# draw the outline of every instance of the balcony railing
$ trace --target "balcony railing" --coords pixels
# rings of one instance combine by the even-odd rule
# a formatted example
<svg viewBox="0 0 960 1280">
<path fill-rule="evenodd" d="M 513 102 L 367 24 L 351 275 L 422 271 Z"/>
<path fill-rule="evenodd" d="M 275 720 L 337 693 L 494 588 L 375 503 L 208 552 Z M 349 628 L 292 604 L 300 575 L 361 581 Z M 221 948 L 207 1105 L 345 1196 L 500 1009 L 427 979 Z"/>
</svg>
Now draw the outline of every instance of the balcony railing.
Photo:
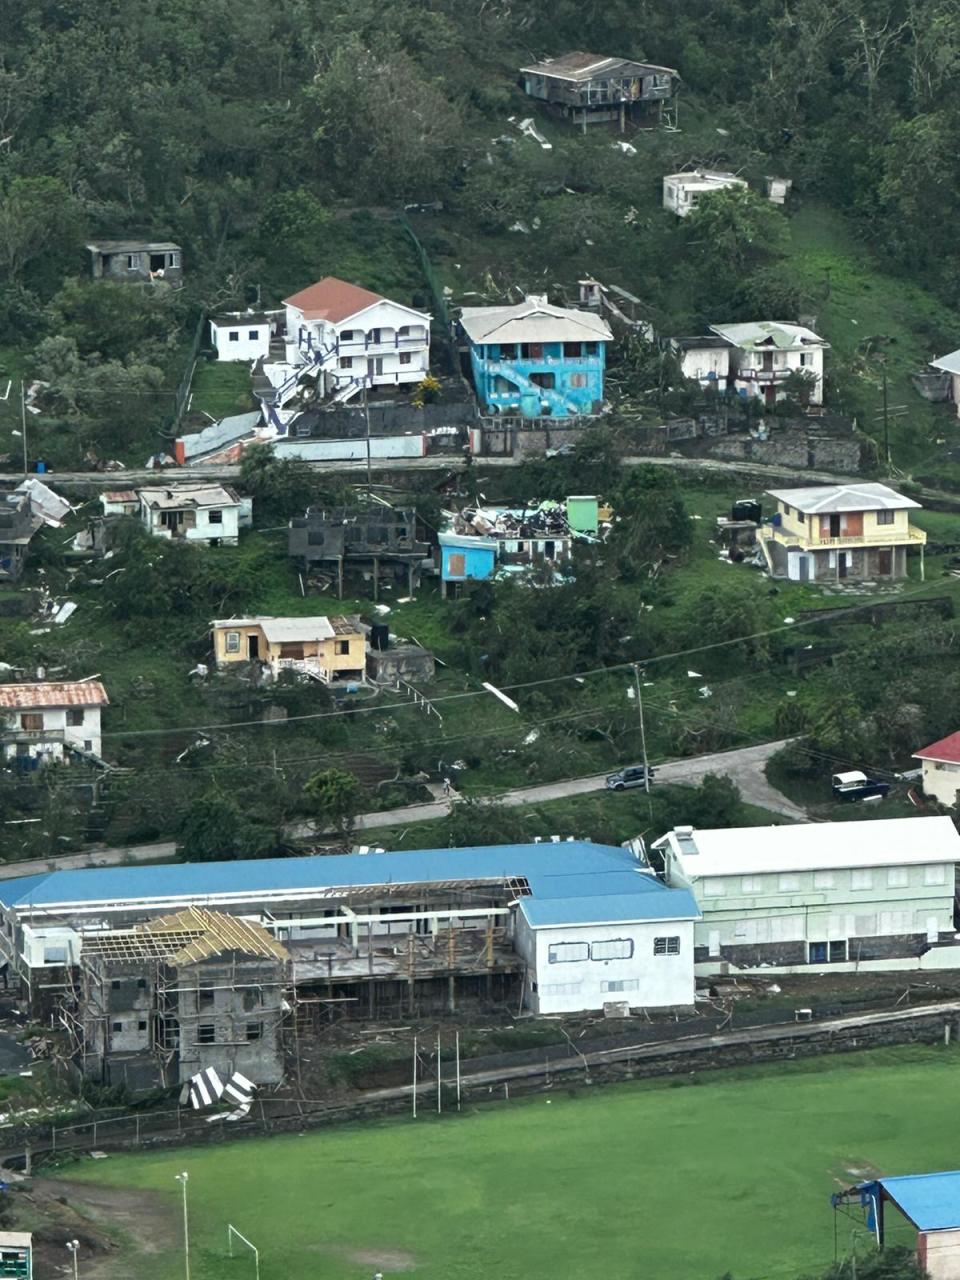
<svg viewBox="0 0 960 1280">
<path fill-rule="evenodd" d="M 806 550 L 870 546 L 924 545 L 927 540 L 926 532 L 912 525 L 908 525 L 907 530 L 891 527 L 888 533 L 832 536 L 823 536 L 785 531 L 781 528 L 771 527 L 764 534 L 785 545 L 799 546 Z"/>
</svg>

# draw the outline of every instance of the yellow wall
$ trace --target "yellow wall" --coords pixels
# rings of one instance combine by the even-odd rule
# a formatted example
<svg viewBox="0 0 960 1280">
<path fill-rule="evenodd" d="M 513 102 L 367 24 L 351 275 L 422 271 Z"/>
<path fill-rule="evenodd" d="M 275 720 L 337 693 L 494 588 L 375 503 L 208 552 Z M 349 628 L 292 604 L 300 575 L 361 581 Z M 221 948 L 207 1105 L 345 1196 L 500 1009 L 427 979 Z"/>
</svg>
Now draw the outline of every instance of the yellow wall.
<svg viewBox="0 0 960 1280">
<path fill-rule="evenodd" d="M 797 509 L 782 502 L 777 503 L 781 517 L 781 527 L 786 533 L 815 541 L 828 537 L 829 519 L 818 514 L 807 515 L 802 522 Z M 859 513 L 862 520 L 862 536 L 868 538 L 889 537 L 892 543 L 900 537 L 907 537 L 909 529 L 909 509 L 898 509 L 893 512 L 894 518 L 893 523 L 883 524 L 878 523 L 878 511 L 867 511 Z M 845 536 L 843 527 L 844 517 L 855 513 L 841 513 L 841 535 Z"/>
<path fill-rule="evenodd" d="M 279 661 L 283 655 L 281 644 L 268 644 L 259 625 L 226 625 L 213 629 L 215 661 L 217 665 L 249 661 L 249 636 L 257 636 L 259 648 L 259 659 L 272 665 Z M 363 633 L 353 633 L 317 642 L 303 642 L 303 653 L 305 658 L 316 659 L 318 665 L 331 672 L 363 670 L 365 665 L 365 637 Z M 227 652 L 227 633 L 239 632 L 240 637 L 239 650 L 235 652 Z M 336 651 L 342 642 L 347 642 L 348 652 L 342 654 Z"/>
</svg>

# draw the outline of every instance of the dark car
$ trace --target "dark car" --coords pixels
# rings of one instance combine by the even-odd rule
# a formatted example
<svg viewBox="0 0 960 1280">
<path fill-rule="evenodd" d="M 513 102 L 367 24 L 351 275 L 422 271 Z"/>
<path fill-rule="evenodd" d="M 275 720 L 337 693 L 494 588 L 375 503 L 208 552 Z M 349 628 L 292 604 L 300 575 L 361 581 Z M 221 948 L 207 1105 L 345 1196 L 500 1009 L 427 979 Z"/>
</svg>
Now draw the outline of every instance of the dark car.
<svg viewBox="0 0 960 1280">
<path fill-rule="evenodd" d="M 618 791 L 631 788 L 645 787 L 649 776 L 649 783 L 653 784 L 655 773 L 653 768 L 646 769 L 643 765 L 625 768 L 606 777 L 606 788 Z"/>
<path fill-rule="evenodd" d="M 885 796 L 891 789 L 891 784 L 885 781 L 870 778 L 861 771 L 851 771 L 832 775 L 832 791 L 834 798 L 844 801 L 879 799 Z"/>
</svg>

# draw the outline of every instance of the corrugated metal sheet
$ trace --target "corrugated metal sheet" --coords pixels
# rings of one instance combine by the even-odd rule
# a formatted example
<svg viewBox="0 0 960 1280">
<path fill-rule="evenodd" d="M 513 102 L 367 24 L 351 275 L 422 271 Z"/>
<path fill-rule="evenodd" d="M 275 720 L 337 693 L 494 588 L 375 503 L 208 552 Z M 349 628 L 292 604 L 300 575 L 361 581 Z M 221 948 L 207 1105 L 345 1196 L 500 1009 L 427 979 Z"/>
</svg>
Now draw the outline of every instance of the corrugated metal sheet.
<svg viewBox="0 0 960 1280">
<path fill-rule="evenodd" d="M 476 343 L 538 343 L 573 341 L 612 341 L 612 333 L 606 322 L 597 315 L 575 309 L 561 308 L 535 298 L 527 298 L 523 303 L 505 307 L 472 307 L 462 309 L 460 323 L 470 340 Z"/>
<path fill-rule="evenodd" d="M 109 705 L 109 700 L 102 682 L 90 680 L 79 682 L 46 682 L 0 685 L 0 708 L 14 709 L 43 707 L 50 708 Z"/>
<path fill-rule="evenodd" d="M 960 1228 L 960 1171 L 941 1172 L 879 1179 L 877 1184 L 862 1184 L 865 1189 L 879 1184 L 887 1197 L 893 1201 L 910 1221 L 921 1231 L 934 1231 Z"/>
<path fill-rule="evenodd" d="M 873 510 L 920 509 L 921 504 L 901 495 L 885 484 L 869 482 L 840 485 L 810 486 L 799 488 L 766 491 L 769 495 L 807 514 L 823 514 Z"/>
<path fill-rule="evenodd" d="M 628 894 L 613 894 L 597 896 L 553 899 L 523 898 L 520 903 L 520 909 L 532 928 L 584 925 L 622 924 L 658 920 L 696 920 L 702 916 L 691 892 L 681 889 L 671 889 L 652 879 L 648 883 L 649 892 L 634 891 Z M 638 876 L 638 885 L 644 879 Z"/>
</svg>

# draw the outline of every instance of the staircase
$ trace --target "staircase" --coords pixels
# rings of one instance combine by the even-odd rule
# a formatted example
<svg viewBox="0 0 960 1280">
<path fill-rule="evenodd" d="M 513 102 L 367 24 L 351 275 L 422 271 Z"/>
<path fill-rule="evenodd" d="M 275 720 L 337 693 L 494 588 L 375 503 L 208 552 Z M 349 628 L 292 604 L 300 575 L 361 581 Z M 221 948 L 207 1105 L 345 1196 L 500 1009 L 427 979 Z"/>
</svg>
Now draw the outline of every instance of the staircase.
<svg viewBox="0 0 960 1280">
<path fill-rule="evenodd" d="M 540 386 L 518 370 L 515 365 L 501 361 L 490 361 L 485 365 L 488 372 L 502 376 L 517 386 L 518 390 L 536 395 L 541 402 L 549 406 L 552 415 L 558 417 L 577 416 L 583 413 L 582 408 L 564 397 L 560 391 Z"/>
</svg>

